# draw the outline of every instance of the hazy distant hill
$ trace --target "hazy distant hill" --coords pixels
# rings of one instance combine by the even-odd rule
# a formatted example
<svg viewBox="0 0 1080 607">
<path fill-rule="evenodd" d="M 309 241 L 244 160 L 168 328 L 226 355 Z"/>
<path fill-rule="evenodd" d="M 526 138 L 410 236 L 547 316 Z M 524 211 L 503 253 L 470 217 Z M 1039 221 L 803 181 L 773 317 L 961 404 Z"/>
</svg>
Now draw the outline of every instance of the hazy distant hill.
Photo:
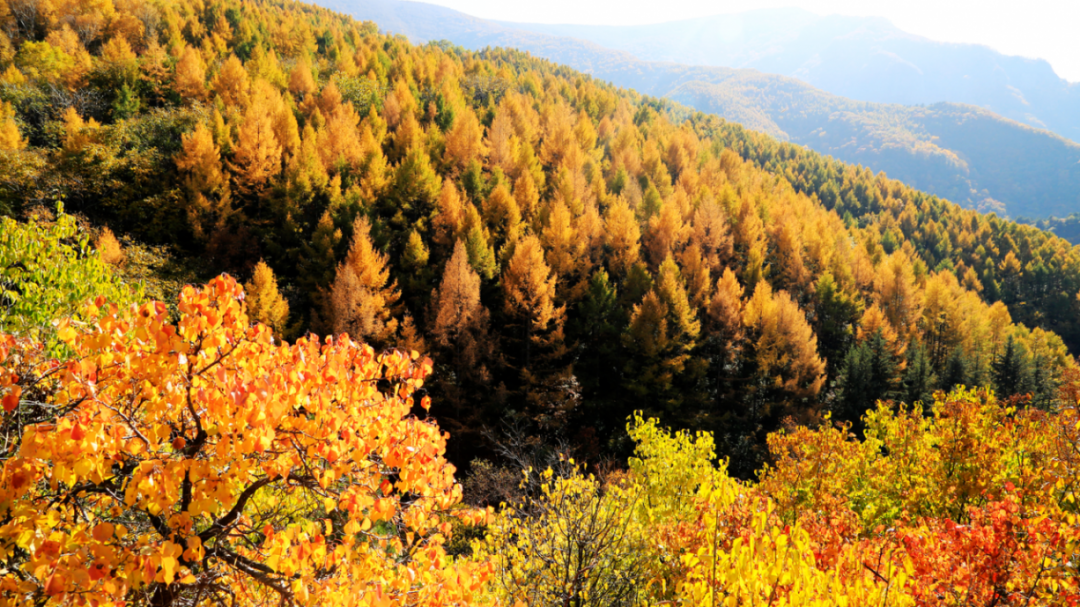
<svg viewBox="0 0 1080 607">
<path fill-rule="evenodd" d="M 752 69 L 795 77 L 825 91 L 853 99 L 883 103 L 922 104 L 953 102 L 980 106 L 1008 118 L 1080 141 L 1080 83 L 1070 83 L 1057 76 L 1046 61 L 1004 55 L 984 46 L 938 42 L 904 32 L 882 17 L 819 16 L 797 8 L 763 10 L 643 26 L 622 27 L 602 26 L 511 24 L 518 29 L 588 40 L 608 48 L 626 51 L 643 60 Z"/>
<path fill-rule="evenodd" d="M 768 117 L 763 126 L 753 127 L 773 133 L 781 129 L 783 138 L 849 162 L 859 163 L 952 200 L 982 210 L 1037 217 L 1064 216 L 1080 209 L 1080 145 L 1048 133 L 1021 125 L 974 106 L 943 103 L 925 107 L 862 103 L 825 93 L 789 79 L 756 75 L 734 77 L 715 85 L 692 81 L 669 92 L 666 96 L 703 111 L 728 115 L 750 106 Z"/>
<path fill-rule="evenodd" d="M 519 48 L 642 93 L 666 97 L 846 161 L 858 163 L 964 205 L 1014 216 L 1038 217 L 1065 216 L 1080 208 L 1080 145 L 1045 131 L 1034 129 L 973 106 L 941 103 L 926 107 L 860 102 L 824 92 L 795 79 L 752 70 L 694 66 L 639 60 L 627 52 L 608 49 L 591 42 L 518 29 L 434 5 L 388 0 L 323 0 L 324 5 L 376 23 L 385 31 L 400 33 L 418 41 L 446 39 L 469 49 L 498 46 Z"/>
</svg>

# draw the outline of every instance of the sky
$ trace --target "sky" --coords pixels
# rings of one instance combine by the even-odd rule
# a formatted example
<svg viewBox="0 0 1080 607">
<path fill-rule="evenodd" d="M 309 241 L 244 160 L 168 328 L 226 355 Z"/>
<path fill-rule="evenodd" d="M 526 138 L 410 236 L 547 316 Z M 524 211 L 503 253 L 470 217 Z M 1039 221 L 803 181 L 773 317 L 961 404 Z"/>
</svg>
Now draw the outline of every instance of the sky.
<svg viewBox="0 0 1080 607">
<path fill-rule="evenodd" d="M 1047 60 L 1059 76 L 1071 82 L 1080 82 L 1080 1 L 1073 0 L 540 0 L 419 0 L 448 7 L 478 17 L 497 20 L 538 23 L 629 25 L 648 24 L 713 15 L 737 13 L 755 9 L 796 6 L 821 15 L 881 16 L 889 19 L 902 30 L 938 41 L 983 44 L 1005 54 Z"/>
</svg>

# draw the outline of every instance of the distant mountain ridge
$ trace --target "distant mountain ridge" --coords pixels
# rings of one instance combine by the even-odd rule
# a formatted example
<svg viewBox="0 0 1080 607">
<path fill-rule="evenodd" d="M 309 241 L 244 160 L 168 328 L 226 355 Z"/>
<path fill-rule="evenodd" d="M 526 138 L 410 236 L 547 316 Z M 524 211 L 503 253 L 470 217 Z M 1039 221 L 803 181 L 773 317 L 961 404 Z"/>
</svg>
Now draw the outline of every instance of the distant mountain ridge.
<svg viewBox="0 0 1080 607">
<path fill-rule="evenodd" d="M 670 62 L 642 61 L 625 51 L 608 49 L 592 42 L 535 31 L 525 31 L 435 5 L 387 0 L 324 0 L 323 5 L 375 23 L 385 31 L 403 34 L 417 42 L 446 39 L 465 48 L 504 47 L 518 48 L 641 93 L 671 99 L 848 162 L 858 163 L 963 205 L 1005 215 L 1039 218 L 1068 215 L 1080 208 L 1080 145 L 1046 131 L 1034 129 L 977 107 L 945 103 L 921 107 L 855 101 L 819 90 L 797 79 L 746 69 L 682 65 Z"/>
<path fill-rule="evenodd" d="M 1080 83 L 1070 83 L 1058 76 L 1046 61 L 1005 55 L 983 45 L 938 42 L 902 31 L 883 17 L 820 16 L 797 8 L 768 9 L 642 26 L 607 26 L 520 24 L 499 23 L 506 27 L 591 41 L 607 48 L 626 51 L 643 60 L 750 69 L 794 77 L 827 92 L 862 101 L 911 105 L 949 102 L 975 105 L 1030 126 L 1047 129 L 1080 143 Z"/>
</svg>

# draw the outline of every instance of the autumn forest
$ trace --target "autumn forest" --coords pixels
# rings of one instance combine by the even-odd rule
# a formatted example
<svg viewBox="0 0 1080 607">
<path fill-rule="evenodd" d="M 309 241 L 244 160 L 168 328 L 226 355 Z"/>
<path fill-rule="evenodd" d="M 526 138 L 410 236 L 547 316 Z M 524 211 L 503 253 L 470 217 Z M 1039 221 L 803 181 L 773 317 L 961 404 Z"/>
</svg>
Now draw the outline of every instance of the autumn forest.
<svg viewBox="0 0 1080 607">
<path fill-rule="evenodd" d="M 1053 233 L 963 208 L 889 178 L 670 102 L 638 94 L 512 49 L 465 50 L 446 42 L 417 45 L 321 7 L 286 0 L 0 0 L 0 605 L 710 606 L 1030 606 L 1080 604 L 1080 250 Z"/>
</svg>

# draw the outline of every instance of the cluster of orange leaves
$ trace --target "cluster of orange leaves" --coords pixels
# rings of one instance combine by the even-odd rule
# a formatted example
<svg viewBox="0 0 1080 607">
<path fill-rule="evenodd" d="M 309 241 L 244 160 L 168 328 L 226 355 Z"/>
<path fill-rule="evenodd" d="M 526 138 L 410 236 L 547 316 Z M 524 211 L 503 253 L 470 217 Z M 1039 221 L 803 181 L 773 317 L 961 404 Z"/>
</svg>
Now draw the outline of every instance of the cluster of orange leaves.
<svg viewBox="0 0 1080 607">
<path fill-rule="evenodd" d="M 461 492 L 443 455 L 446 438 L 435 424 L 414 416 L 414 394 L 430 371 L 430 361 L 398 352 L 380 354 L 347 338 L 276 343 L 267 327 L 247 322 L 240 285 L 223 275 L 201 289 L 186 287 L 179 300 L 180 321 L 170 323 L 164 303 L 153 303 L 122 311 L 98 299 L 87 317 L 97 319 L 83 327 L 61 322 L 57 333 L 74 354 L 63 364 L 33 358 L 34 345 L 0 336 L 0 392 L 9 439 L 0 476 L 0 605 L 48 604 L 97 605 L 197 603 L 347 605 L 451 605 L 469 602 L 490 572 L 485 562 L 452 562 L 443 551 L 452 516 L 474 521 L 481 515 L 458 507 Z M 53 412 L 48 421 L 18 425 L 31 409 Z M 50 381 L 47 402 L 30 402 L 25 395 Z"/>
</svg>

